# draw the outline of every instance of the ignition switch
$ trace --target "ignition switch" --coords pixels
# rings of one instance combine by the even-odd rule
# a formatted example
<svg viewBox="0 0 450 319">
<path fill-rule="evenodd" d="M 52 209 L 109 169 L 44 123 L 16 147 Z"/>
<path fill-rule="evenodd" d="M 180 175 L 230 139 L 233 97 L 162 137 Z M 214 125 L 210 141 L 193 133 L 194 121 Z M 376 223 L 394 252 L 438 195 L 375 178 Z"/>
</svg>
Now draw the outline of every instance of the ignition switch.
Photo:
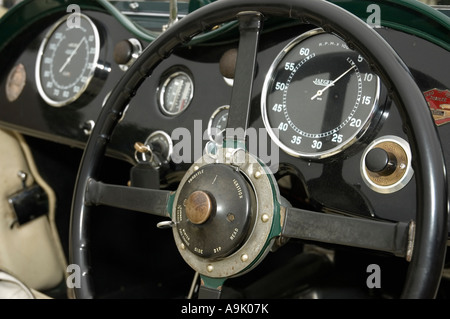
<svg viewBox="0 0 450 319">
<path fill-rule="evenodd" d="M 130 175 L 130 179 L 129 186 L 157 189 L 160 187 L 160 175 L 163 176 L 161 172 L 168 168 L 172 152 L 173 146 L 172 140 L 168 134 L 162 131 L 155 131 L 146 139 L 145 143 L 137 142 L 134 144 L 135 152 L 135 159 L 137 163 L 131 170 Z"/>
<path fill-rule="evenodd" d="M 168 165 L 172 154 L 173 147 L 173 143 L 169 135 L 163 131 L 155 131 L 146 139 L 145 143 L 136 142 L 134 146 L 135 150 L 135 158 L 138 163 L 147 163 L 151 164 L 154 168 L 159 169 L 163 166 Z"/>
</svg>

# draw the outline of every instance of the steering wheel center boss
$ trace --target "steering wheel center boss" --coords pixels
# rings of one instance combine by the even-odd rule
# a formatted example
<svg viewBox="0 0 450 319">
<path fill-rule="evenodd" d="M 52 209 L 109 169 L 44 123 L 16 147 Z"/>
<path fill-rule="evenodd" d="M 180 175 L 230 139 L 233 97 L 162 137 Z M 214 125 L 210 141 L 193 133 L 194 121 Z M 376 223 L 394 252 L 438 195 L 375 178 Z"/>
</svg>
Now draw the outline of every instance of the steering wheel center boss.
<svg viewBox="0 0 450 319">
<path fill-rule="evenodd" d="M 219 156 L 225 153 L 227 158 L 231 158 L 230 163 L 216 163 L 216 158 L 206 154 L 190 167 L 180 184 L 172 206 L 172 220 L 175 225 L 173 229 L 176 244 L 181 255 L 192 268 L 204 276 L 215 278 L 231 277 L 249 270 L 254 267 L 272 244 L 272 238 L 279 234 L 281 230 L 279 196 L 278 190 L 271 174 L 266 174 L 267 168 L 252 155 L 241 149 L 237 150 L 245 156 L 245 161 L 236 161 L 236 149 L 219 148 Z"/>
</svg>

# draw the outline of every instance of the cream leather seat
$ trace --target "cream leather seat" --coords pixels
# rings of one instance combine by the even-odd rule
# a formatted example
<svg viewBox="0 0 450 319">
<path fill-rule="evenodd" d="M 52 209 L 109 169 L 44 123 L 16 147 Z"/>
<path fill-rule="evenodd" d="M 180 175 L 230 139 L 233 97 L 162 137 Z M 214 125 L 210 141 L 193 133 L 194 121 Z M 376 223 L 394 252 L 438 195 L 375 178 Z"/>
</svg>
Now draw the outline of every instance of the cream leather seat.
<svg viewBox="0 0 450 319">
<path fill-rule="evenodd" d="M 26 285 L 17 278 L 10 274 L 0 269 L 0 299 L 51 299 L 47 296 L 26 286 Z"/>
</svg>

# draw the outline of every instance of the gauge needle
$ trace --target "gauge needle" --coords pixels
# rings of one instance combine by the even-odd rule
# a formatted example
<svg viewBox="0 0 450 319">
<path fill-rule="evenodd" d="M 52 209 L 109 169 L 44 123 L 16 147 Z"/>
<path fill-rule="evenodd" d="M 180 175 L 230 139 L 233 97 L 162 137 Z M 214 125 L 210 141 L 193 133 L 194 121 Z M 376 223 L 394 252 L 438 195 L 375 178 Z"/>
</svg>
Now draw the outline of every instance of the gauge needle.
<svg viewBox="0 0 450 319">
<path fill-rule="evenodd" d="M 332 86 L 338 81 L 355 67 L 355 65 L 354 65 L 351 67 L 346 71 L 338 77 L 325 87 L 322 89 L 317 91 L 317 93 L 310 99 L 313 100 L 317 97 L 322 95 L 326 90 Z"/>
<path fill-rule="evenodd" d="M 72 58 L 76 53 L 81 45 L 85 39 L 85 37 L 84 36 L 81 40 L 69 56 L 65 62 L 61 67 L 59 70 L 59 73 L 62 73 L 65 68 L 70 62 Z"/>
</svg>

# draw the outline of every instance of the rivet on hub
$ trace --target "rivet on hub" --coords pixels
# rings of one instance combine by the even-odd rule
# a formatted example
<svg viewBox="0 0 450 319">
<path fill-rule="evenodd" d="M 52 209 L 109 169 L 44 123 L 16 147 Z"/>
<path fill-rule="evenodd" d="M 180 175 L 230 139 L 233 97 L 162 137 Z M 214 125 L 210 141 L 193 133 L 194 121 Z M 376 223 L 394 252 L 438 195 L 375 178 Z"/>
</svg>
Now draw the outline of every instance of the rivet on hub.
<svg viewBox="0 0 450 319">
<path fill-rule="evenodd" d="M 214 266 L 212 265 L 208 265 L 207 267 L 207 271 L 210 272 L 212 272 L 214 270 Z"/>
<path fill-rule="evenodd" d="M 241 254 L 241 260 L 242 262 L 246 262 L 249 258 L 247 254 L 243 254 L 242 256 Z"/>
<path fill-rule="evenodd" d="M 267 213 L 264 213 L 261 217 L 262 222 L 264 222 L 264 223 L 269 221 L 270 217 Z"/>
</svg>

